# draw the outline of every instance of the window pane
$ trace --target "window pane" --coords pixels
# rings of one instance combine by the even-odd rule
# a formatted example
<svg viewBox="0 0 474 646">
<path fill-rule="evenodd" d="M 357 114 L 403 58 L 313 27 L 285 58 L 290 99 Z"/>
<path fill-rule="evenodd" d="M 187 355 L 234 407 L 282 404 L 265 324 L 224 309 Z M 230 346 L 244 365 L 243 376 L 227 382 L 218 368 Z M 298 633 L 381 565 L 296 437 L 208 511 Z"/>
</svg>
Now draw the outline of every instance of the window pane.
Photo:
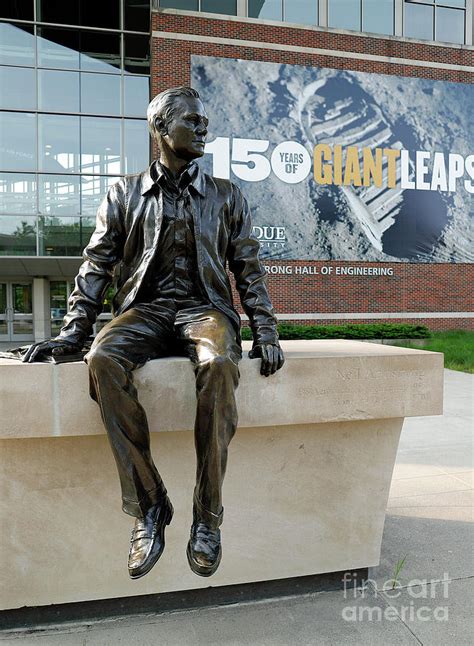
<svg viewBox="0 0 474 646">
<path fill-rule="evenodd" d="M 150 2 L 146 0 L 124 0 L 124 29 L 128 30 L 149 32 L 150 27 Z"/>
<path fill-rule="evenodd" d="M 0 112 L 0 139 L 2 143 L 0 147 L 0 168 L 4 170 L 32 171 L 36 171 L 36 115 L 28 113 Z"/>
<path fill-rule="evenodd" d="M 201 11 L 206 12 L 213 13 L 217 13 L 229 15 L 236 15 L 237 13 L 236 0 L 201 0 Z"/>
<path fill-rule="evenodd" d="M 37 20 L 41 22 L 45 22 L 68 25 L 79 25 L 79 8 L 81 0 L 67 0 L 66 2 L 63 0 L 37 0 Z"/>
<path fill-rule="evenodd" d="M 81 32 L 81 69 L 93 71 L 101 71 L 113 73 L 119 73 L 121 65 L 120 48 L 120 35 L 101 32 Z"/>
<path fill-rule="evenodd" d="M 0 23 L 0 64 L 6 64 L 28 66 L 34 66 L 35 62 L 35 45 L 33 27 L 15 25 L 7 23 Z"/>
<path fill-rule="evenodd" d="M 38 101 L 40 110 L 56 112 L 79 112 L 80 108 L 79 99 L 79 73 L 75 72 L 44 70 L 38 70 Z"/>
<path fill-rule="evenodd" d="M 5 18 L 9 18 L 21 20 L 34 20 L 34 0 L 2 0 L 0 7 L 0 17 Z"/>
<path fill-rule="evenodd" d="M 352 30 L 361 30 L 361 9 L 360 0 L 328 0 L 328 27 Z"/>
<path fill-rule="evenodd" d="M 95 216 L 98 208 L 102 200 L 105 196 L 109 188 L 118 181 L 119 177 L 91 176 L 82 175 L 81 178 L 81 211 L 83 215 Z"/>
<path fill-rule="evenodd" d="M 0 216 L 0 255 L 36 255 L 36 216 L 27 216 L 23 217 L 17 216 Z"/>
<path fill-rule="evenodd" d="M 363 22 L 362 31 L 367 32 L 394 35 L 394 0 L 363 0 Z"/>
<path fill-rule="evenodd" d="M 144 117 L 150 100 L 149 93 L 149 77 L 128 76 L 124 76 L 124 92 L 125 108 L 124 112 L 125 116 L 129 116 Z"/>
<path fill-rule="evenodd" d="M 79 32 L 72 30 L 67 30 L 38 27 L 38 54 L 40 67 L 50 67 L 64 69 L 79 69 Z"/>
<path fill-rule="evenodd" d="M 0 173 L 0 212 L 7 214 L 36 214 L 37 210 L 36 205 L 36 176 L 32 174 Z"/>
<path fill-rule="evenodd" d="M 466 7 L 466 1 L 464 0 L 437 0 L 437 4 L 455 7 L 462 8 Z"/>
<path fill-rule="evenodd" d="M 116 75 L 84 73 L 81 74 L 81 112 L 111 115 L 120 115 L 121 111 L 120 88 L 120 76 Z"/>
<path fill-rule="evenodd" d="M 0 107 L 10 109 L 25 109 L 36 110 L 35 74 L 34 69 L 13 67 L 0 67 Z"/>
<path fill-rule="evenodd" d="M 150 155 L 149 148 L 150 144 L 148 126 L 147 121 L 131 120 L 125 120 L 124 123 L 125 130 L 124 134 L 125 138 L 125 144 L 124 149 L 125 161 L 124 173 L 136 173 L 145 169 L 150 164 Z"/>
<path fill-rule="evenodd" d="M 80 211 L 80 180 L 79 176 L 55 175 L 39 175 L 39 212 L 43 215 L 62 215 L 71 216 L 78 215 Z"/>
<path fill-rule="evenodd" d="M 74 172 L 78 172 L 79 148 L 79 117 L 75 116 L 55 115 L 50 115 L 38 114 L 39 141 L 39 166 L 41 170 L 55 173 Z"/>
<path fill-rule="evenodd" d="M 436 40 L 439 41 L 463 44 L 465 41 L 465 12 L 461 10 L 438 7 L 436 9 Z"/>
<path fill-rule="evenodd" d="M 282 20 L 282 4 L 281 0 L 249 0 L 248 5 L 248 13 L 249 17 L 273 20 Z"/>
<path fill-rule="evenodd" d="M 84 26 L 99 27 L 110 29 L 120 29 L 120 4 L 121 0 L 100 0 L 100 3 L 95 0 L 79 0 L 80 12 L 80 24 Z"/>
<path fill-rule="evenodd" d="M 404 36 L 427 40 L 433 40 L 433 7 L 415 4 L 410 4 L 406 3 L 405 6 L 404 29 Z"/>
<path fill-rule="evenodd" d="M 92 174 L 103 174 L 118 175 L 121 173 L 120 164 L 120 151 L 121 141 L 120 126 L 121 122 L 120 119 L 111 119 L 96 117 L 81 117 L 81 168 L 82 172 Z"/>
<path fill-rule="evenodd" d="M 38 222 L 40 244 L 39 255 L 54 256 L 79 256 L 87 244 L 94 229 L 94 220 L 90 218 L 77 218 L 39 217 Z"/>
<path fill-rule="evenodd" d="M 124 35 L 125 47 L 125 56 L 124 65 L 125 71 L 140 74 L 149 74 L 150 70 L 150 55 L 149 36 L 140 36 Z"/>
<path fill-rule="evenodd" d="M 317 25 L 318 21 L 318 0 L 284 0 L 284 21 L 302 24 Z"/>
<path fill-rule="evenodd" d="M 191 10 L 198 11 L 198 0 L 160 0 L 160 8 L 172 8 L 186 10 Z"/>
</svg>

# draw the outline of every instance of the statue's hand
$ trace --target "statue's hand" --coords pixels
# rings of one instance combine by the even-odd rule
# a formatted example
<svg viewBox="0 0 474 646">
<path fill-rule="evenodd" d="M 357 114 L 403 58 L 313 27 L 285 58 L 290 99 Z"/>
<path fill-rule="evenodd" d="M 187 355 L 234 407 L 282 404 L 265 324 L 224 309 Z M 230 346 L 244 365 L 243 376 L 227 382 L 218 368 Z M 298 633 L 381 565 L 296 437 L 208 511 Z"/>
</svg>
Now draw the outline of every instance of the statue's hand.
<svg viewBox="0 0 474 646">
<path fill-rule="evenodd" d="M 40 359 L 41 356 L 48 356 L 50 355 L 57 356 L 76 353 L 81 350 L 81 346 L 54 339 L 38 342 L 31 345 L 22 359 L 23 362 L 33 362 Z"/>
<path fill-rule="evenodd" d="M 284 354 L 279 344 L 271 343 L 262 343 L 257 345 L 251 350 L 250 350 L 248 355 L 250 359 L 261 358 L 261 363 L 260 374 L 267 377 L 273 374 L 283 366 L 284 362 Z"/>
</svg>

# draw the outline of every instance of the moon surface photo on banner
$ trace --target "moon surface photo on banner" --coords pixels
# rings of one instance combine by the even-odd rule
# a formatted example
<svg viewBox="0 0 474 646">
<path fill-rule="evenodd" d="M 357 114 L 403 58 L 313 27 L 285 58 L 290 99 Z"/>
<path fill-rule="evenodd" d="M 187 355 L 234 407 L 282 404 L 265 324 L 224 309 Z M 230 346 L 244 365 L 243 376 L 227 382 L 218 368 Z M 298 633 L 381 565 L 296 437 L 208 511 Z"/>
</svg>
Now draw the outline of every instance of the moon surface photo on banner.
<svg viewBox="0 0 474 646">
<path fill-rule="evenodd" d="M 474 87 L 468 84 L 331 69 L 192 55 L 192 85 L 200 94 L 210 119 L 208 142 L 201 166 L 207 172 L 238 184 L 251 205 L 255 235 L 261 240 L 263 259 L 343 260 L 470 263 L 474 261 Z"/>
</svg>

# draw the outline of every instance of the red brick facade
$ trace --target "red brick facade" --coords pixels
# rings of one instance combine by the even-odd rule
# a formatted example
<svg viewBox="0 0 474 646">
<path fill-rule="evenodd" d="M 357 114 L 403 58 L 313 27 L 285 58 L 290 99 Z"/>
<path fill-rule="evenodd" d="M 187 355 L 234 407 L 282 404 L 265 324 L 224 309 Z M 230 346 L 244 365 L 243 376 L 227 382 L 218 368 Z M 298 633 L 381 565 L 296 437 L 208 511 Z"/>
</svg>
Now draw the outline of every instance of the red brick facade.
<svg viewBox="0 0 474 646">
<path fill-rule="evenodd" d="M 249 21 L 227 20 L 157 12 L 152 15 L 153 32 L 166 32 L 276 44 L 282 48 L 268 49 L 228 44 L 188 41 L 160 36 L 152 38 L 152 96 L 169 87 L 190 84 L 191 55 L 213 56 L 285 63 L 294 65 L 315 66 L 470 83 L 474 83 L 474 74 L 468 71 L 441 69 L 436 64 L 474 66 L 474 49 L 414 43 L 394 39 L 351 35 L 321 30 L 294 28 L 279 24 L 271 25 Z M 465 317 L 448 318 L 406 318 L 409 313 L 474 312 L 474 264 L 374 263 L 331 261 L 271 261 L 270 265 L 290 266 L 287 274 L 269 275 L 268 282 L 274 305 L 281 321 L 285 321 L 285 314 L 315 314 L 301 323 L 375 322 L 381 319 L 353 319 L 319 320 L 317 314 L 380 313 L 404 313 L 400 319 L 388 319 L 392 322 L 424 323 L 432 329 L 474 329 L 474 319 Z M 393 276 L 358 276 L 334 275 L 337 266 L 378 267 L 389 266 L 393 268 Z M 420 66 L 368 60 L 363 55 L 374 55 L 433 62 L 433 66 Z M 285 45 L 331 50 L 331 55 L 303 52 L 285 51 Z M 313 275 L 294 274 L 295 266 L 315 267 Z M 361 58 L 344 58 L 337 55 L 337 51 L 359 53 Z M 332 274 L 321 275 L 322 266 L 333 266 Z"/>
</svg>

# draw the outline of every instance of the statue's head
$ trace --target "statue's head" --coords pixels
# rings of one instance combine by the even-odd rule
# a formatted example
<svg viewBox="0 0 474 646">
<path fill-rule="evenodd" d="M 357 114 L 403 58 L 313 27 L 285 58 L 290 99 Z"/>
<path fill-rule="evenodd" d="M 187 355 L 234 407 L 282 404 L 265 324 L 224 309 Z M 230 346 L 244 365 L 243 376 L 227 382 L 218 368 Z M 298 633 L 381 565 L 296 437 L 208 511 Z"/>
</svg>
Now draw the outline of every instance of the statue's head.
<svg viewBox="0 0 474 646">
<path fill-rule="evenodd" d="M 207 131 L 208 119 L 204 107 L 196 90 L 188 87 L 180 87 L 166 90 L 155 97 L 148 106 L 147 115 L 150 132 L 157 141 L 161 150 L 188 162 L 203 155 Z"/>
</svg>

